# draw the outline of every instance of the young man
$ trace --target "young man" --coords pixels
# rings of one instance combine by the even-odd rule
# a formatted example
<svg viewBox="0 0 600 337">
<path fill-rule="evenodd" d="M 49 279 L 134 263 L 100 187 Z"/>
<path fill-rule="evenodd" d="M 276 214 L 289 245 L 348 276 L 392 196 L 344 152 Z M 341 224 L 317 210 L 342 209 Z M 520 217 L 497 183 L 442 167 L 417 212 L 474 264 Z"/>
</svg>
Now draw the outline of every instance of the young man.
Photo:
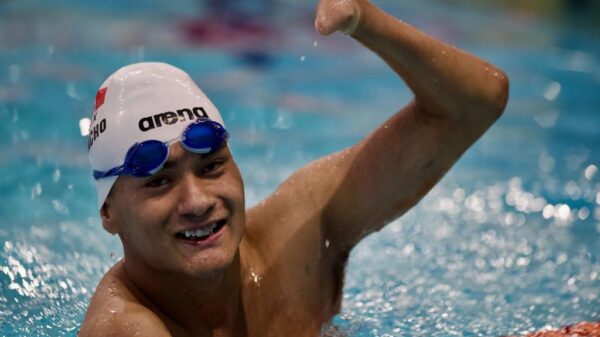
<svg viewBox="0 0 600 337">
<path fill-rule="evenodd" d="M 366 0 L 321 0 L 317 7 L 316 28 L 324 36 L 341 30 L 378 54 L 411 88 L 416 98 L 360 143 L 312 163 L 297 171 L 260 205 L 245 211 L 242 179 L 226 144 L 227 135 L 217 109 L 183 71 L 164 64 L 144 63 L 122 68 L 105 82 L 98 93 L 90 137 L 90 157 L 96 179 L 103 226 L 108 232 L 120 235 L 125 255 L 102 279 L 92 299 L 79 336 L 319 336 L 322 325 L 339 312 L 344 269 L 350 250 L 363 238 L 410 209 L 501 114 L 507 101 L 508 80 L 502 71 L 472 55 L 445 44 L 384 13 Z"/>
</svg>

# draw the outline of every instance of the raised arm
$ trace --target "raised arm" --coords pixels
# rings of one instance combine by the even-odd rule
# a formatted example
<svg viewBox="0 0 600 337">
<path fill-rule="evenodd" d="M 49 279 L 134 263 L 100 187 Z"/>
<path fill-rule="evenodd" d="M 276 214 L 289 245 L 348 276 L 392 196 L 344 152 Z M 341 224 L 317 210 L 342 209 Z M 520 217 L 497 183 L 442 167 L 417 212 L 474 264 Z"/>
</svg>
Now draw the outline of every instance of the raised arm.
<svg viewBox="0 0 600 337">
<path fill-rule="evenodd" d="M 414 101 L 392 117 L 366 139 L 352 148 L 347 155 L 342 154 L 333 155 L 339 159 L 337 172 L 329 187 L 333 193 L 326 201 L 323 217 L 326 235 L 332 236 L 330 241 L 339 240 L 342 249 L 349 249 L 365 235 L 381 227 L 413 206 L 443 175 L 468 147 L 500 116 L 506 105 L 508 93 L 508 80 L 504 73 L 492 65 L 468 53 L 448 45 L 385 13 L 366 0 L 321 0 L 318 5 L 315 26 L 321 34 L 327 35 L 339 30 L 351 36 L 376 53 L 403 79 L 414 93 Z"/>
<path fill-rule="evenodd" d="M 508 81 L 504 73 L 490 64 L 472 55 L 433 38 L 411 26 L 385 13 L 366 0 L 323 0 L 319 2 L 315 24 L 317 30 L 324 35 L 328 35 L 338 30 L 350 35 L 375 52 L 392 67 L 396 73 L 402 77 L 415 95 L 416 106 L 422 113 L 437 117 L 466 119 L 477 124 L 472 127 L 476 133 L 482 133 L 499 115 L 503 111 L 507 98 Z"/>
<path fill-rule="evenodd" d="M 345 254 L 366 235 L 377 230 L 406 211 L 420 200 L 478 137 L 501 115 L 507 101 L 508 82 L 504 73 L 485 61 L 433 38 L 411 26 L 385 13 L 365 0 L 321 0 L 317 7 L 316 29 L 325 36 L 339 30 L 348 34 L 378 54 L 407 84 L 414 93 L 415 99 L 393 116 L 361 142 L 347 149 L 312 163 L 295 173 L 278 191 L 279 198 L 271 198 L 270 205 L 283 210 L 293 210 L 297 213 L 305 213 L 304 218 L 318 220 L 307 221 L 305 225 L 319 225 L 321 240 L 329 242 L 329 251 L 336 255 Z"/>
</svg>

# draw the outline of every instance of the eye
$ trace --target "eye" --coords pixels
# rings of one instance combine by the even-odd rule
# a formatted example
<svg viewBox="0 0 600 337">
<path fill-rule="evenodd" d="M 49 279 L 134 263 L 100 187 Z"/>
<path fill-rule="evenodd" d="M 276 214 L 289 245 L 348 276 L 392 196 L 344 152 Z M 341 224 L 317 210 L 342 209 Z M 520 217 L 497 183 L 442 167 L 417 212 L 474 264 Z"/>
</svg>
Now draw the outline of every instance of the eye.
<svg viewBox="0 0 600 337">
<path fill-rule="evenodd" d="M 169 183 L 170 181 L 171 180 L 167 177 L 163 176 L 157 176 L 155 177 L 151 177 L 145 184 L 146 187 L 155 188 L 163 186 Z"/>
<path fill-rule="evenodd" d="M 222 167 L 226 160 L 221 158 L 210 161 L 202 168 L 202 174 L 214 174 L 218 173 L 220 168 Z"/>
</svg>

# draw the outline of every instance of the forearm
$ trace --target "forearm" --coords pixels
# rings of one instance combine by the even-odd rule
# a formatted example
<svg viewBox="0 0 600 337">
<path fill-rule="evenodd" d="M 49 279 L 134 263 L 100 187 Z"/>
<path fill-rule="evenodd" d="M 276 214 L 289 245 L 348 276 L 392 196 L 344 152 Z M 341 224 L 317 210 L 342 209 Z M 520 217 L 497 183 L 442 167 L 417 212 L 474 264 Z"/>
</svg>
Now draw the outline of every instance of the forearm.
<svg viewBox="0 0 600 337">
<path fill-rule="evenodd" d="M 492 65 L 466 52 L 446 44 L 429 36 L 413 27 L 385 13 L 367 1 L 359 1 L 360 13 L 359 20 L 351 33 L 353 37 L 382 57 L 405 81 L 414 93 L 418 108 L 425 113 L 440 117 L 466 117 L 470 119 L 490 123 L 498 117 L 504 109 L 508 94 L 508 80 L 504 73 Z"/>
</svg>

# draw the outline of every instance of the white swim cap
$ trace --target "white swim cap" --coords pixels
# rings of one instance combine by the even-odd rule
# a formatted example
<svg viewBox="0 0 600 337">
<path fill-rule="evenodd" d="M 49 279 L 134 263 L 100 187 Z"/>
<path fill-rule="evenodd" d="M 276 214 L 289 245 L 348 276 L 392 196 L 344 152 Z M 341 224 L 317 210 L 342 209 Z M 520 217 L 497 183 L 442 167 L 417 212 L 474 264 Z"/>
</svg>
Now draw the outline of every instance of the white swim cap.
<svg viewBox="0 0 600 337">
<path fill-rule="evenodd" d="M 96 96 L 96 102 L 88 137 L 89 159 L 93 170 L 105 171 L 123 164 L 128 150 L 133 144 L 147 140 L 169 141 L 180 136 L 185 127 L 200 117 L 207 117 L 223 125 L 223 121 L 217 109 L 202 91 L 185 72 L 178 68 L 164 63 L 146 62 L 129 65 L 118 70 L 103 83 Z M 116 175 L 96 180 L 98 207 L 102 207 L 117 177 Z"/>
</svg>

